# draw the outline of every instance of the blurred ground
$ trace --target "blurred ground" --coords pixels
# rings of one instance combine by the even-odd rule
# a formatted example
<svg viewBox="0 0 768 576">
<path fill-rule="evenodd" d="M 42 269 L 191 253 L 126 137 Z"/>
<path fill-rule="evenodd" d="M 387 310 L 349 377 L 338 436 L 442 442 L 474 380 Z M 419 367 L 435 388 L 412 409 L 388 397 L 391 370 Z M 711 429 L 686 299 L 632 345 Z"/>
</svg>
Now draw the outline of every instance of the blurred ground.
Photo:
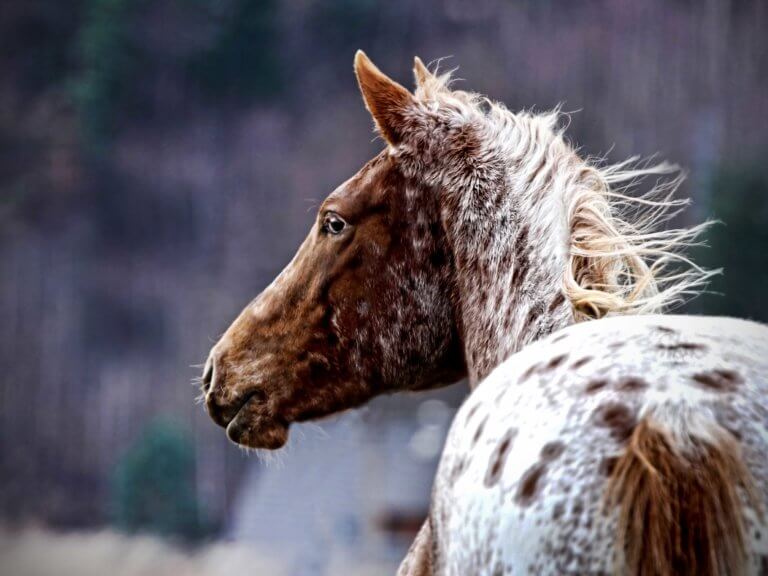
<svg viewBox="0 0 768 576">
<path fill-rule="evenodd" d="M 242 573 L 269 576 L 280 576 L 285 573 L 278 563 L 255 551 L 252 546 L 219 543 L 185 551 L 159 539 L 146 536 L 129 537 L 111 531 L 58 533 L 39 529 L 28 529 L 20 532 L 0 531 L 0 570 L 4 574 L 18 576 L 48 576 L 52 574 L 63 576 L 102 576 L 109 574 L 116 576 L 221 576 Z"/>
<path fill-rule="evenodd" d="M 28 529 L 20 532 L 0 530 L 0 573 L 11 576 L 104 576 L 108 574 L 112 576 L 231 576 L 237 574 L 247 574 L 251 576 L 285 576 L 289 573 L 280 557 L 271 557 L 267 549 L 260 550 L 252 544 L 219 542 L 188 549 L 173 546 L 166 541 L 147 536 L 127 536 L 110 531 L 57 533 L 40 529 Z M 329 566 L 329 574 L 344 576 L 392 576 L 391 566 L 355 563 L 338 556 Z"/>
</svg>

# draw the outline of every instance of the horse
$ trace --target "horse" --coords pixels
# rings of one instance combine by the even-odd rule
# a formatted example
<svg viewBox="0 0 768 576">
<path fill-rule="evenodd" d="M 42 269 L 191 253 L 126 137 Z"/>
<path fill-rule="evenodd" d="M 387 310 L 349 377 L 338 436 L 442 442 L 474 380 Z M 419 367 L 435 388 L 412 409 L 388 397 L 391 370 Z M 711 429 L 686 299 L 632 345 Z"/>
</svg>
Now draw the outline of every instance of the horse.
<svg viewBox="0 0 768 576">
<path fill-rule="evenodd" d="M 278 449 L 286 443 L 290 425 L 355 407 L 380 394 L 440 387 L 467 377 L 471 391 L 453 421 L 435 479 L 429 514 L 399 570 L 400 575 L 544 574 L 723 575 L 768 574 L 768 535 L 763 508 L 768 492 L 768 327 L 744 320 L 662 314 L 702 288 L 714 272 L 700 268 L 684 254 L 708 225 L 671 229 L 661 226 L 684 205 L 672 196 L 680 180 L 676 167 L 631 159 L 615 165 L 581 156 L 565 138 L 561 112 L 512 112 L 499 102 L 451 87 L 450 74 L 437 74 L 415 58 L 416 89 L 413 93 L 381 72 L 360 50 L 353 63 L 362 98 L 385 145 L 383 150 L 328 196 L 319 209 L 315 223 L 290 264 L 240 314 L 210 351 L 202 376 L 205 409 L 233 442 L 252 449 Z M 659 180 L 649 193 L 634 194 L 633 187 L 647 176 Z"/>
</svg>

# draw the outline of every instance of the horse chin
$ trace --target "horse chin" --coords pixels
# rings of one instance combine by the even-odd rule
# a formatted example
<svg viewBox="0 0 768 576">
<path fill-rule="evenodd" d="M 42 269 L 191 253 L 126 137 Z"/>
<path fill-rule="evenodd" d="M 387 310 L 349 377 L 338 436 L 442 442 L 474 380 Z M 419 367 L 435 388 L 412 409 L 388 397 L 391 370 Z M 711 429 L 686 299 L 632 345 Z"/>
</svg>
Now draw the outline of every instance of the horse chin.
<svg viewBox="0 0 768 576">
<path fill-rule="evenodd" d="M 242 446 L 253 449 L 277 450 L 285 445 L 288 439 L 289 431 L 289 426 L 287 422 L 277 417 L 265 414 L 258 405 L 254 406 L 255 403 L 247 403 L 238 413 L 226 428 L 227 437 L 233 442 Z"/>
</svg>

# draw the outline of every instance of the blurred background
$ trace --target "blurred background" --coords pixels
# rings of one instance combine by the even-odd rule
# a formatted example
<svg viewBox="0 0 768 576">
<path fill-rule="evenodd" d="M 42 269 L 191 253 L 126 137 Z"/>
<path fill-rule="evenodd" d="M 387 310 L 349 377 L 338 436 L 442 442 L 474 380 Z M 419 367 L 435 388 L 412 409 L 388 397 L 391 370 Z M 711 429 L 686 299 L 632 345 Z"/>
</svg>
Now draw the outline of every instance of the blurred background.
<svg viewBox="0 0 768 576">
<path fill-rule="evenodd" d="M 231 445 L 195 402 L 196 389 L 189 385 L 213 342 L 245 304 L 285 265 L 306 233 L 323 198 L 380 149 L 352 76 L 353 51 L 362 47 L 384 71 L 410 87 L 413 55 L 426 61 L 449 56 L 442 66 L 459 66 L 460 87 L 484 92 L 514 108 L 548 109 L 559 103 L 573 113 L 569 136 L 589 155 L 605 154 L 612 160 L 656 153 L 690 171 L 681 193 L 694 199 L 684 224 L 712 217 L 724 221 L 709 234 L 710 249 L 695 255 L 702 264 L 726 269 L 710 294 L 691 303 L 688 310 L 768 320 L 764 299 L 768 276 L 768 3 L 758 0 L 527 0 L 388 0 L 4 0 L 0 5 L 0 497 L 0 572 L 5 575 L 88 574 L 230 574 L 237 569 L 265 575 L 392 574 L 426 512 L 432 476 L 450 417 L 466 391 L 461 384 L 434 394 L 391 397 L 316 425 L 297 427 L 287 450 L 266 462 Z"/>
</svg>

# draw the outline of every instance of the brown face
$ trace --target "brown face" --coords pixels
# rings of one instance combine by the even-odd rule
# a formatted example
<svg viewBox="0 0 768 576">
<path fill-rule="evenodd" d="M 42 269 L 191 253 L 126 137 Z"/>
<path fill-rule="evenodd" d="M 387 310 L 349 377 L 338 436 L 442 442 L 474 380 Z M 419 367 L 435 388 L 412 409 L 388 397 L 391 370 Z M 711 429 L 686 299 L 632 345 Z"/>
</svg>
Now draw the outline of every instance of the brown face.
<svg viewBox="0 0 768 576">
<path fill-rule="evenodd" d="M 210 352 L 203 379 L 207 411 L 233 441 L 249 447 L 276 449 L 286 443 L 289 423 L 321 417 L 363 403 L 375 395 L 402 389 L 422 389 L 451 383 L 464 376 L 465 366 L 454 314 L 452 259 L 444 239 L 435 192 L 403 177 L 391 157 L 384 151 L 326 199 L 310 232 L 291 263 L 264 292 L 248 305 Z"/>
</svg>

